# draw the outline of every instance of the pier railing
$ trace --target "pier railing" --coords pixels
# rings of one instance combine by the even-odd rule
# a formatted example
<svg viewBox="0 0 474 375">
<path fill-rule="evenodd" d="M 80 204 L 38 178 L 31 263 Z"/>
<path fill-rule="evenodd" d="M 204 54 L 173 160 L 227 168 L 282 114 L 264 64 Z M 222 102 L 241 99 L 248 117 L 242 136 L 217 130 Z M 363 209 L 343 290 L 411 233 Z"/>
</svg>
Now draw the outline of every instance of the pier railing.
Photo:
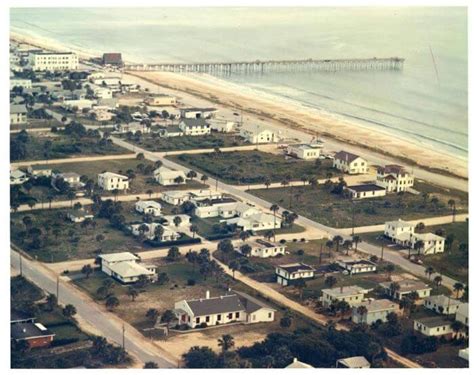
<svg viewBox="0 0 474 375">
<path fill-rule="evenodd" d="M 183 73 L 198 73 L 221 74 L 243 73 L 245 74 L 275 72 L 325 71 L 326 72 L 349 71 L 390 70 L 402 70 L 405 59 L 397 57 L 392 57 L 388 58 L 346 59 L 336 59 L 318 60 L 314 59 L 298 60 L 272 60 L 262 61 L 258 60 L 249 62 L 229 62 L 225 63 L 221 62 L 201 63 L 172 63 L 150 64 L 130 64 L 124 66 L 125 70 L 132 71 L 153 71 Z"/>
</svg>

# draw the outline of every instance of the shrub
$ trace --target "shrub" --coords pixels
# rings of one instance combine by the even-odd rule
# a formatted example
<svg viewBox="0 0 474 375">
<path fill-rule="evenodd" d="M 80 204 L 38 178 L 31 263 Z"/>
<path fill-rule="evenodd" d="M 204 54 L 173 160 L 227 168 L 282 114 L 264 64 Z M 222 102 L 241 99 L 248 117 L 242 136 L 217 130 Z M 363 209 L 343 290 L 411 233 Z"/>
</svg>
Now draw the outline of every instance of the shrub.
<svg viewBox="0 0 474 375">
<path fill-rule="evenodd" d="M 196 280 L 192 279 L 188 279 L 187 281 L 187 285 L 190 286 L 194 286 L 196 284 Z"/>
<path fill-rule="evenodd" d="M 297 250 L 296 254 L 299 256 L 303 256 L 304 254 L 304 250 L 302 249 L 298 249 L 300 250 Z"/>
</svg>

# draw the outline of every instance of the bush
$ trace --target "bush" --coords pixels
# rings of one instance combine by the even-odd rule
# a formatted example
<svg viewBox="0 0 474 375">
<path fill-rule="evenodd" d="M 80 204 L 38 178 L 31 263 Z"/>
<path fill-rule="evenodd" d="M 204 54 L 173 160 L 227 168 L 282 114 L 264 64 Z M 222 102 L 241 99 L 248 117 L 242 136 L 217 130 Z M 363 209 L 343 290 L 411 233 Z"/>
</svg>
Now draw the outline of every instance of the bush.
<svg viewBox="0 0 474 375">
<path fill-rule="evenodd" d="M 190 286 L 194 286 L 196 284 L 196 280 L 192 279 L 188 279 L 187 281 L 187 285 Z"/>
<path fill-rule="evenodd" d="M 285 244 L 286 242 L 286 240 L 284 239 L 282 239 L 278 242 L 281 244 Z"/>
<path fill-rule="evenodd" d="M 301 242 L 306 242 L 306 239 L 305 238 L 301 238 L 300 241 Z"/>
<path fill-rule="evenodd" d="M 297 250 L 296 254 L 299 256 L 303 256 L 304 254 L 304 250 L 302 249 L 298 249 L 300 250 Z"/>
</svg>

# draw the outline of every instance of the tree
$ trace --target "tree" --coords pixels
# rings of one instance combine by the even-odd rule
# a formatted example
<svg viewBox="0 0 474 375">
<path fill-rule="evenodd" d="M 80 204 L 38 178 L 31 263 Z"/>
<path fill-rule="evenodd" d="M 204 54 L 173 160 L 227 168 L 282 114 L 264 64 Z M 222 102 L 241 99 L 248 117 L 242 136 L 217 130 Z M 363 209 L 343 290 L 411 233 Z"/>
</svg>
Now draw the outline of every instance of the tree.
<svg viewBox="0 0 474 375">
<path fill-rule="evenodd" d="M 396 293 L 396 292 L 400 290 L 400 284 L 396 282 L 392 282 L 389 287 L 390 291 L 390 294 L 392 298 L 394 298 Z"/>
<path fill-rule="evenodd" d="M 159 241 L 163 240 L 162 239 L 163 233 L 164 235 L 164 230 L 163 226 L 159 225 L 158 224 L 155 228 L 154 233 L 155 239 Z"/>
<path fill-rule="evenodd" d="M 428 266 L 425 270 L 425 274 L 429 276 L 428 277 L 429 281 L 431 281 L 431 277 L 434 272 L 434 268 L 432 266 Z"/>
<path fill-rule="evenodd" d="M 367 307 L 363 305 L 361 305 L 357 307 L 356 311 L 358 315 L 362 317 L 366 315 L 368 311 Z"/>
<path fill-rule="evenodd" d="M 244 244 L 244 245 L 240 247 L 240 252 L 241 250 L 242 255 L 247 256 L 249 256 L 251 254 L 252 248 L 250 245 L 246 244 Z"/>
<path fill-rule="evenodd" d="M 342 236 L 338 235 L 337 235 L 333 237 L 333 240 L 336 245 L 336 252 L 340 251 L 339 250 L 339 247 L 341 243 L 342 239 L 343 240 Z"/>
<path fill-rule="evenodd" d="M 395 267 L 392 263 L 386 265 L 385 270 L 386 271 L 388 276 L 388 280 L 392 279 L 391 278 L 391 274 L 395 271 Z"/>
<path fill-rule="evenodd" d="M 176 317 L 172 310 L 165 310 L 161 317 L 161 323 L 166 323 L 167 325 L 168 330 L 169 328 L 169 326 L 172 321 L 176 319 Z"/>
<path fill-rule="evenodd" d="M 235 281 L 235 272 L 241 269 L 241 264 L 236 260 L 234 260 L 229 263 L 229 267 L 232 271 L 232 276 Z"/>
<path fill-rule="evenodd" d="M 358 245 L 361 241 L 361 239 L 359 235 L 355 235 L 352 237 L 352 241 L 355 246 L 355 251 L 357 251 Z"/>
<path fill-rule="evenodd" d="M 108 297 L 105 304 L 107 309 L 111 311 L 112 311 L 117 307 L 118 307 L 120 303 L 117 297 L 113 296 L 109 296 L 111 297 Z"/>
<path fill-rule="evenodd" d="M 72 316 L 76 315 L 77 311 L 75 307 L 71 304 L 67 304 L 63 309 L 62 311 L 63 315 L 67 318 L 71 318 Z"/>
<path fill-rule="evenodd" d="M 173 222 L 176 227 L 179 227 L 182 221 L 181 217 L 180 216 L 176 216 L 173 218 Z"/>
<path fill-rule="evenodd" d="M 333 248 L 334 244 L 335 243 L 331 240 L 329 240 L 326 242 L 326 246 L 328 250 L 330 255 L 331 255 L 331 249 Z"/>
<path fill-rule="evenodd" d="M 414 249 L 418 251 L 418 255 L 422 254 L 421 253 L 421 251 L 424 247 L 424 242 L 421 240 L 417 240 L 419 241 L 416 241 L 414 245 Z"/>
<path fill-rule="evenodd" d="M 156 362 L 150 361 L 148 362 L 146 362 L 143 368 L 146 369 L 155 369 L 159 368 L 158 364 Z"/>
<path fill-rule="evenodd" d="M 135 301 L 136 298 L 139 294 L 139 290 L 134 287 L 129 287 L 127 291 L 127 294 L 130 298 L 131 296 L 132 301 Z"/>
<path fill-rule="evenodd" d="M 459 333 L 464 327 L 464 325 L 460 322 L 456 320 L 455 320 L 451 323 L 451 327 L 454 333 L 453 337 L 454 339 L 458 338 Z"/>
<path fill-rule="evenodd" d="M 349 250 L 352 246 L 352 241 L 350 240 L 345 240 L 342 245 L 345 250 L 346 248 L 346 255 L 350 254 L 349 253 Z"/>
<path fill-rule="evenodd" d="M 422 232 L 425 228 L 425 224 L 423 222 L 419 222 L 415 227 L 415 231 L 418 233 Z"/>
<path fill-rule="evenodd" d="M 306 283 L 304 279 L 300 278 L 296 280 L 295 279 L 294 285 L 299 291 L 299 297 L 301 301 L 303 298 L 303 294 L 305 286 L 306 288 Z"/>
<path fill-rule="evenodd" d="M 198 255 L 196 251 L 189 251 L 185 256 L 189 263 L 191 263 L 193 272 L 194 275 L 195 270 L 195 266 L 198 262 Z"/>
<path fill-rule="evenodd" d="M 206 346 L 202 347 L 197 346 L 193 346 L 188 352 L 183 355 L 184 364 L 186 368 L 216 368 L 218 363 L 218 356 L 213 350 Z"/>
<path fill-rule="evenodd" d="M 279 208 L 279 206 L 275 204 L 271 205 L 270 209 L 273 213 L 274 219 L 274 230 L 276 227 L 276 213 L 278 212 Z"/>
<path fill-rule="evenodd" d="M 413 306 L 413 300 L 407 297 L 403 297 L 400 301 L 399 303 L 399 307 L 402 311 L 403 309 L 403 314 L 406 314 L 407 311 L 410 311 Z M 410 314 L 406 315 L 409 316 L 409 315 Z"/>
<path fill-rule="evenodd" d="M 190 227 L 190 230 L 193 234 L 193 238 L 195 238 L 195 235 L 199 230 L 198 226 L 194 224 L 193 223 Z"/>
<path fill-rule="evenodd" d="M 81 274 L 82 273 L 86 275 L 86 278 L 90 278 L 88 277 L 93 273 L 93 269 L 91 265 L 87 264 L 89 265 L 84 265 L 81 270 Z"/>
<path fill-rule="evenodd" d="M 228 334 L 224 334 L 221 338 L 218 339 L 218 346 L 221 347 L 222 351 L 222 352 L 226 352 L 234 347 L 235 345 L 234 339 L 232 335 Z"/>
<path fill-rule="evenodd" d="M 50 311 L 52 311 L 58 304 L 57 296 L 53 294 L 48 294 L 46 302 L 47 309 Z"/>
<path fill-rule="evenodd" d="M 248 239 L 250 238 L 250 234 L 249 231 L 241 231 L 239 234 L 239 238 L 244 242 Z"/>
<path fill-rule="evenodd" d="M 204 183 L 206 183 L 207 180 L 208 182 L 209 177 L 206 175 L 202 175 L 201 177 L 201 181 Z"/>
<path fill-rule="evenodd" d="M 175 178 L 174 181 L 177 184 L 183 184 L 185 181 L 183 177 L 181 176 L 179 176 Z"/>
<path fill-rule="evenodd" d="M 222 252 L 226 260 L 228 260 L 229 255 L 234 251 L 234 247 L 231 240 L 229 239 L 224 239 L 218 243 L 217 250 L 221 252 Z"/>
<path fill-rule="evenodd" d="M 434 277 L 433 281 L 435 284 L 437 290 L 438 290 L 440 285 L 441 285 L 443 278 L 442 280 L 442 276 L 438 275 Z"/>
<path fill-rule="evenodd" d="M 290 328 L 292 324 L 292 319 L 291 315 L 287 314 L 285 314 L 280 320 L 280 326 L 283 328 Z"/>
<path fill-rule="evenodd" d="M 456 208 L 456 203 L 454 199 L 450 199 L 448 202 L 448 205 L 451 207 L 452 211 L 452 220 L 453 224 L 455 222 Z"/>
<path fill-rule="evenodd" d="M 459 293 L 464 290 L 464 285 L 462 283 L 458 282 L 456 282 L 453 286 L 453 288 L 456 293 L 456 299 L 459 299 Z"/>
<path fill-rule="evenodd" d="M 334 276 L 327 276 L 325 279 L 324 283 L 330 288 L 334 287 L 335 286 L 337 282 L 337 278 Z"/>
<path fill-rule="evenodd" d="M 146 318 L 147 318 L 154 324 L 152 325 L 156 324 L 156 322 L 158 318 L 159 314 L 158 310 L 154 308 L 150 308 L 146 313 Z"/>
<path fill-rule="evenodd" d="M 181 255 L 178 247 L 176 246 L 172 246 L 168 251 L 166 258 L 167 261 L 177 261 L 180 257 Z"/>
<path fill-rule="evenodd" d="M 192 180 L 197 177 L 197 173 L 193 170 L 191 170 L 187 173 L 186 177 Z"/>
<path fill-rule="evenodd" d="M 146 191 L 146 195 L 147 193 L 150 199 L 153 193 L 153 190 L 149 189 Z"/>
<path fill-rule="evenodd" d="M 163 285 L 169 282 L 169 277 L 166 272 L 161 272 L 163 273 L 159 273 L 157 279 L 157 284 L 159 285 Z"/>
</svg>

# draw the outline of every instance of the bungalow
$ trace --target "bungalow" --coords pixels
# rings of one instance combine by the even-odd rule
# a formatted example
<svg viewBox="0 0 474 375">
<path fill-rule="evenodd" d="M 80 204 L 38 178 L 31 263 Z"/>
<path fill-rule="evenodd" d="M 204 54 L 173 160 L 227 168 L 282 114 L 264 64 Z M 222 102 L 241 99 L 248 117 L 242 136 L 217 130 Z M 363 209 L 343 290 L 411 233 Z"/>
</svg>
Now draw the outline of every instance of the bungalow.
<svg viewBox="0 0 474 375">
<path fill-rule="evenodd" d="M 10 124 L 23 124 L 27 123 L 27 114 L 28 112 L 26 106 L 23 104 L 10 104 Z"/>
<path fill-rule="evenodd" d="M 67 218 L 71 221 L 75 223 L 80 223 L 86 220 L 87 219 L 93 219 L 95 215 L 87 213 L 85 210 L 81 209 L 76 209 L 78 210 L 71 210 L 67 212 Z"/>
<path fill-rule="evenodd" d="M 278 255 L 284 255 L 286 250 L 286 245 L 279 244 L 261 239 L 257 239 L 254 241 L 241 241 L 234 244 L 234 249 L 238 252 L 242 254 L 241 248 L 245 245 L 249 245 L 251 247 L 251 251 L 247 256 L 263 258 L 274 257 Z"/>
<path fill-rule="evenodd" d="M 361 356 L 355 356 L 357 357 L 352 357 L 340 359 L 336 361 L 336 368 L 369 368 L 371 367 L 370 363 L 365 357 Z"/>
<path fill-rule="evenodd" d="M 400 192 L 405 191 L 414 185 L 414 176 L 407 172 L 405 168 L 399 165 L 387 165 L 384 167 L 377 167 L 377 176 L 376 183 L 380 186 L 384 187 L 387 192 Z"/>
<path fill-rule="evenodd" d="M 178 126 L 184 134 L 184 135 L 195 136 L 209 135 L 211 133 L 211 129 L 210 125 L 206 123 L 206 121 L 202 118 L 182 118 Z"/>
<path fill-rule="evenodd" d="M 343 268 L 348 271 L 351 275 L 354 274 L 370 272 L 374 272 L 378 269 L 377 268 L 376 264 L 368 260 L 354 260 L 356 261 L 348 260 L 340 260 L 336 262 Z"/>
<path fill-rule="evenodd" d="M 171 205 L 178 206 L 189 200 L 190 198 L 189 192 L 184 190 L 170 190 L 168 191 L 164 191 L 161 196 L 160 199 L 165 202 Z"/>
<path fill-rule="evenodd" d="M 446 315 L 456 314 L 458 312 L 459 308 L 462 304 L 462 302 L 456 299 L 443 295 L 435 295 L 429 297 L 424 300 L 424 307 L 435 312 L 439 314 Z"/>
<path fill-rule="evenodd" d="M 153 171 L 155 180 L 161 185 L 165 186 L 186 184 L 186 176 L 184 172 L 180 170 L 181 171 L 172 170 L 166 167 L 162 166 Z"/>
<path fill-rule="evenodd" d="M 28 173 L 34 178 L 41 177 L 51 177 L 52 175 L 52 169 L 46 166 L 39 166 L 35 165 L 33 166 L 29 166 L 27 169 Z"/>
<path fill-rule="evenodd" d="M 126 176 L 110 172 L 105 172 L 98 175 L 98 183 L 99 187 L 106 191 L 119 190 L 125 190 L 129 188 L 129 178 Z"/>
<path fill-rule="evenodd" d="M 375 300 L 369 299 L 368 301 L 364 301 L 358 305 L 353 307 L 352 314 L 352 321 L 357 324 L 365 323 L 369 325 L 379 320 L 383 322 L 387 322 L 387 314 L 394 312 L 398 309 L 398 305 L 391 301 L 386 299 Z M 363 306 L 365 309 L 358 308 Z"/>
<path fill-rule="evenodd" d="M 144 99 L 144 103 L 149 106 L 173 106 L 177 104 L 177 100 L 176 97 L 164 94 L 153 94 Z"/>
<path fill-rule="evenodd" d="M 430 296 L 431 288 L 426 284 L 418 280 L 406 279 L 396 282 L 399 288 L 392 292 L 391 286 L 392 282 L 383 282 L 379 284 L 385 291 L 385 293 L 391 297 L 396 300 L 400 300 L 404 297 L 412 293 L 417 293 L 419 298 L 426 298 Z"/>
<path fill-rule="evenodd" d="M 147 200 L 143 201 L 141 200 L 137 202 L 136 201 L 135 207 L 136 211 L 137 211 L 144 214 L 150 214 L 153 216 L 160 216 L 161 212 L 161 206 L 158 202 L 154 201 Z"/>
<path fill-rule="evenodd" d="M 182 108 L 184 109 L 180 109 L 180 117 L 183 118 L 201 118 L 208 119 L 214 117 L 218 110 L 215 108 Z"/>
<path fill-rule="evenodd" d="M 162 225 L 167 226 L 172 226 L 177 227 L 189 225 L 191 224 L 191 218 L 189 215 L 183 214 L 175 214 L 173 215 L 164 215 L 161 217 L 163 221 Z M 177 218 L 177 216 L 180 220 L 180 224 L 176 226 L 175 223 L 175 218 Z"/>
<path fill-rule="evenodd" d="M 250 126 L 246 126 L 246 128 L 241 128 L 240 132 L 240 136 L 244 138 L 248 142 L 253 144 L 270 143 L 277 142 L 279 138 L 277 134 L 270 129 L 264 128 L 258 125 L 252 125 Z"/>
<path fill-rule="evenodd" d="M 29 178 L 26 173 L 19 169 L 12 169 L 14 170 L 10 170 L 10 185 L 17 185 L 22 184 L 29 180 Z"/>
<path fill-rule="evenodd" d="M 248 323 L 270 322 L 274 321 L 276 310 L 247 294 L 242 292 L 232 292 L 227 295 L 211 297 L 208 290 L 205 298 L 190 300 L 183 300 L 175 303 L 175 313 L 180 324 L 185 324 L 191 328 L 211 326 L 235 322 Z"/>
<path fill-rule="evenodd" d="M 48 330 L 43 324 L 35 322 L 35 318 L 21 318 L 12 313 L 11 322 L 11 340 L 16 342 L 25 341 L 28 345 L 29 348 L 35 348 L 46 347 L 50 345 L 53 341 L 55 334 Z"/>
<path fill-rule="evenodd" d="M 459 307 L 456 313 L 455 320 L 459 321 L 460 322 L 467 327 L 468 325 L 469 327 L 469 303 L 462 303 Z"/>
<path fill-rule="evenodd" d="M 328 307 L 332 305 L 336 301 L 345 301 L 351 306 L 355 306 L 359 304 L 363 301 L 364 297 L 367 292 L 367 290 L 355 285 L 356 286 L 344 286 L 328 289 L 324 289 L 321 291 L 322 295 L 321 295 L 320 299 L 324 307 Z"/>
<path fill-rule="evenodd" d="M 179 126 L 175 126 L 171 125 L 159 130 L 159 133 L 160 137 L 168 138 L 173 137 L 177 137 L 184 136 L 184 133 Z"/>
<path fill-rule="evenodd" d="M 436 337 L 443 336 L 447 338 L 451 338 L 453 331 L 451 325 L 452 322 L 443 317 L 437 316 L 432 317 L 427 317 L 416 319 L 414 319 L 414 330 L 426 336 L 432 336 Z"/>
<path fill-rule="evenodd" d="M 224 220 L 227 224 L 234 225 L 243 231 L 256 231 L 271 230 L 281 228 L 281 220 L 269 214 L 260 212 L 247 216 L 246 215 Z"/>
<path fill-rule="evenodd" d="M 218 217 L 228 218 L 232 217 L 236 215 L 235 207 L 237 202 L 234 198 L 228 197 L 222 197 L 217 199 L 207 199 L 195 201 L 194 199 L 190 199 L 196 206 L 194 213 L 197 217 L 201 218 Z"/>
<path fill-rule="evenodd" d="M 57 188 L 57 184 L 59 180 L 61 180 L 67 183 L 71 189 L 77 190 L 81 190 L 85 185 L 84 183 L 80 181 L 81 176 L 77 173 L 73 172 L 55 173 L 53 171 L 52 176 L 51 185 L 55 188 Z"/>
<path fill-rule="evenodd" d="M 98 256 L 101 267 L 101 271 L 110 276 L 125 284 L 135 282 L 139 280 L 140 276 L 145 276 L 151 279 L 156 278 L 156 271 L 157 267 L 153 265 L 138 263 L 140 257 L 128 252 L 121 252 L 123 253 L 102 254 Z"/>
<path fill-rule="evenodd" d="M 345 151 L 341 151 L 334 154 L 333 167 L 335 168 L 349 174 L 364 174 L 368 172 L 368 164 L 366 160 L 357 155 Z"/>
<path fill-rule="evenodd" d="M 155 239 L 162 242 L 175 241 L 181 237 L 180 234 L 168 228 L 160 223 L 155 222 L 151 223 L 138 223 L 130 224 L 129 227 L 133 235 L 138 236 L 143 235 L 147 238 L 151 240 Z M 156 230 L 157 227 L 161 227 L 163 230 L 160 236 L 157 235 Z M 144 231 L 143 228 L 147 228 Z"/>
<path fill-rule="evenodd" d="M 275 271 L 277 279 L 277 283 L 284 286 L 290 285 L 295 283 L 295 281 L 301 279 L 305 280 L 314 278 L 315 274 L 315 269 L 307 264 L 301 263 L 292 263 L 290 264 L 278 265 L 275 267 Z"/>
<path fill-rule="evenodd" d="M 310 160 L 317 159 L 320 157 L 323 146 L 323 142 L 318 141 L 318 142 L 306 144 L 292 144 L 288 145 L 287 151 L 288 155 L 289 155 L 305 160 Z"/>
<path fill-rule="evenodd" d="M 351 199 L 361 199 L 381 197 L 386 195 L 386 189 L 375 184 L 361 184 L 357 185 L 348 186 L 344 188 L 349 194 Z"/>
</svg>

